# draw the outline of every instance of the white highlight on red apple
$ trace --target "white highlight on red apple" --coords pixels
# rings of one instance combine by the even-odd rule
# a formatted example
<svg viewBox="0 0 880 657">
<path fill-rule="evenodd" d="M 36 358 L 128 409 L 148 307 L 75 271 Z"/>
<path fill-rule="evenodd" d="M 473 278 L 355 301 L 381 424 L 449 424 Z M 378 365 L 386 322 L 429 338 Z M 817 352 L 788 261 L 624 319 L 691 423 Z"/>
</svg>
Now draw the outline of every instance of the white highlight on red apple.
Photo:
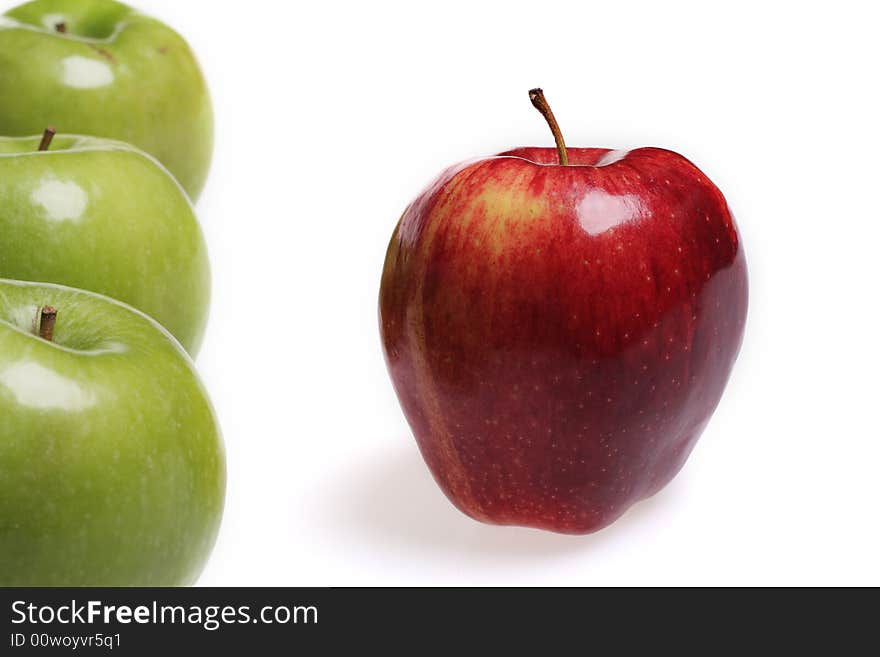
<svg viewBox="0 0 880 657">
<path fill-rule="evenodd" d="M 612 150 L 602 155 L 596 162 L 595 166 L 600 167 L 609 165 L 617 162 L 623 159 L 629 154 L 629 150 Z"/>
<path fill-rule="evenodd" d="M 611 228 L 636 219 L 642 214 L 642 207 L 637 196 L 632 194 L 618 195 L 613 195 L 598 189 L 590 189 L 579 202 L 576 208 L 578 220 L 583 229 L 591 235 L 597 235 Z"/>
</svg>

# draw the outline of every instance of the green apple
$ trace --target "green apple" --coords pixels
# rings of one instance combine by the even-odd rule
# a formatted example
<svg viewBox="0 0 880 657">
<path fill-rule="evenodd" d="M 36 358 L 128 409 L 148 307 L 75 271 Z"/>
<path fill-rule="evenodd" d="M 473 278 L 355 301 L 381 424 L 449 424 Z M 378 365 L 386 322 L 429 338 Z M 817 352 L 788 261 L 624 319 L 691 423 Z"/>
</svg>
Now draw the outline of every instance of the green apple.
<svg viewBox="0 0 880 657">
<path fill-rule="evenodd" d="M 0 138 L 0 278 L 58 283 L 101 293 L 132 305 L 162 323 L 192 355 L 197 354 L 207 319 L 210 295 L 210 272 L 205 241 L 189 200 L 175 180 L 154 159 L 126 144 L 97 138 L 60 135 L 53 140 L 49 151 L 39 151 L 40 137 Z"/>
<path fill-rule="evenodd" d="M 132 586 L 186 585 L 196 580 L 213 546 L 221 518 L 225 487 L 225 459 L 218 426 L 211 404 L 188 356 L 162 327 L 142 313 L 112 299 L 81 290 L 48 284 L 0 280 L 0 561 L 0 586 Z"/>
<path fill-rule="evenodd" d="M 40 133 L 46 125 L 55 124 L 63 131 L 112 138 L 132 144 L 154 156 L 170 170 L 193 200 L 197 199 L 207 176 L 213 145 L 213 114 L 206 83 L 196 60 L 185 40 L 168 26 L 114 0 L 35 0 L 13 9 L 0 19 L 0 135 L 22 136 Z"/>
</svg>

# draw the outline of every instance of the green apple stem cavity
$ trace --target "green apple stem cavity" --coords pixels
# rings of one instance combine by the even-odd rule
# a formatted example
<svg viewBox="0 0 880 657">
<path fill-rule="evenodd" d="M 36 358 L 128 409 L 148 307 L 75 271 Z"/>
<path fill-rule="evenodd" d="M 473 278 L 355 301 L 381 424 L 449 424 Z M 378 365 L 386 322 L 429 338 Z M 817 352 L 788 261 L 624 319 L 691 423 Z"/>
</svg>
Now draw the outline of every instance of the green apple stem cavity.
<svg viewBox="0 0 880 657">
<path fill-rule="evenodd" d="M 57 310 L 52 306 L 46 305 L 39 309 L 37 324 L 37 332 L 40 337 L 45 340 L 51 342 L 53 341 L 54 331 L 57 315 Z"/>
<path fill-rule="evenodd" d="M 55 24 L 55 31 L 61 34 L 65 34 L 67 31 L 67 27 L 65 22 L 60 22 Z"/>
<path fill-rule="evenodd" d="M 48 126 L 44 131 L 41 141 L 38 147 L 38 151 L 46 151 L 48 150 L 55 135 L 57 130 L 52 126 Z"/>
<path fill-rule="evenodd" d="M 529 91 L 529 98 L 535 108 L 540 112 L 547 122 L 555 140 L 560 165 L 568 165 L 569 162 L 567 150 L 560 128 L 541 88 L 534 88 Z"/>
</svg>

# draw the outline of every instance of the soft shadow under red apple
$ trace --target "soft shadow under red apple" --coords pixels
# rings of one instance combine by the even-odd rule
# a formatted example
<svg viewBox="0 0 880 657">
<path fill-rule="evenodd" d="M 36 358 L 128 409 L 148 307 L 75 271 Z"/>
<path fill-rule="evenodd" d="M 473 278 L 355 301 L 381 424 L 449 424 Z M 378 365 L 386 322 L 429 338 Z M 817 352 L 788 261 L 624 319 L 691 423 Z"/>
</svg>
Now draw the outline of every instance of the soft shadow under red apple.
<svg viewBox="0 0 880 657">
<path fill-rule="evenodd" d="M 663 521 L 684 491 L 681 474 L 661 492 L 635 505 L 611 526 L 590 535 L 565 535 L 528 528 L 490 525 L 475 521 L 457 510 L 446 498 L 433 480 L 416 448 L 412 447 L 378 455 L 372 462 L 361 462 L 357 468 L 332 478 L 337 482 L 348 482 L 326 498 L 326 507 L 320 510 L 323 525 L 332 533 L 342 535 L 348 545 L 371 547 L 383 551 L 400 551 L 412 557 L 413 553 L 460 559 L 520 561 L 568 556 L 580 552 L 586 554 L 603 542 L 627 542 L 636 532 L 643 537 L 645 532 L 662 531 Z"/>
</svg>

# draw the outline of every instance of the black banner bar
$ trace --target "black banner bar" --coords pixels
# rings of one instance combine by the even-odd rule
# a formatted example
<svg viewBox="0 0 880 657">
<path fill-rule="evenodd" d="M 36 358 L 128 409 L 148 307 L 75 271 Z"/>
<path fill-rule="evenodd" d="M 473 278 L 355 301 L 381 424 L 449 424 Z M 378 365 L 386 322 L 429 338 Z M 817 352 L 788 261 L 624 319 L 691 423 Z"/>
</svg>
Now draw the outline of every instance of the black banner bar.
<svg viewBox="0 0 880 657">
<path fill-rule="evenodd" d="M 447 647 L 450 655 L 472 654 L 475 645 L 490 645 L 495 652 L 503 646 L 534 649 L 541 656 L 570 647 L 586 653 L 600 647 L 624 654 L 643 647 L 700 649 L 704 655 L 731 648 L 764 655 L 771 648 L 788 651 L 798 644 L 831 651 L 826 654 L 859 654 L 876 641 L 870 634 L 876 620 L 876 591 L 591 589 L 334 589 L 278 588 L 84 589 L 0 589 L 4 634 L 0 639 L 0 656 L 50 651 L 54 654 L 187 654 L 187 650 L 251 653 L 255 650 L 309 649 L 305 654 L 351 654 L 351 649 L 405 647 L 411 655 Z"/>
</svg>

